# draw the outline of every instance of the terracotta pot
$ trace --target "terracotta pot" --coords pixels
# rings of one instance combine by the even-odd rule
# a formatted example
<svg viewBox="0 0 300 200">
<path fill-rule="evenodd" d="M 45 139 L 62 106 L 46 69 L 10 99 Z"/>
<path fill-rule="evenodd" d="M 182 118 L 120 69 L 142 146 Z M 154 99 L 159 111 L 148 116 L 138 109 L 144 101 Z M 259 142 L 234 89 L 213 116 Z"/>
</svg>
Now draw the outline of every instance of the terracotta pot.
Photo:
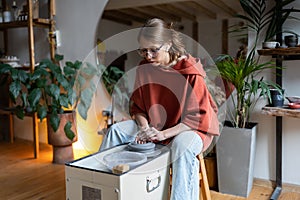
<svg viewBox="0 0 300 200">
<path fill-rule="evenodd" d="M 72 141 L 68 138 L 67 137 L 64 131 L 64 127 L 65 125 L 68 121 L 75 122 L 76 118 L 76 116 L 74 112 L 67 112 L 63 114 L 59 114 L 60 119 L 61 121 L 58 129 L 55 133 L 53 129 L 50 125 L 48 117 L 47 118 L 48 141 L 49 144 L 53 145 L 53 163 L 63 164 L 70 161 L 74 160 L 74 157 L 72 145 L 76 140 L 77 142 L 77 137 L 76 126 L 74 122 L 71 129 L 75 134 L 76 135 Z"/>
</svg>

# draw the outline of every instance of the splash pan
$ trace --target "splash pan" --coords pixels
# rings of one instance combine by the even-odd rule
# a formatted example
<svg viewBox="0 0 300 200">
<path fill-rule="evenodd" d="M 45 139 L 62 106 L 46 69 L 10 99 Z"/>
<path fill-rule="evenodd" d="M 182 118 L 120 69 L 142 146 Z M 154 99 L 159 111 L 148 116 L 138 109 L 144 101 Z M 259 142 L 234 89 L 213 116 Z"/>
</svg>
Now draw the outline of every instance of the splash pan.
<svg viewBox="0 0 300 200">
<path fill-rule="evenodd" d="M 115 166 L 122 164 L 127 164 L 131 167 L 129 168 L 133 168 L 146 162 L 147 160 L 147 156 L 141 153 L 136 152 L 124 151 L 120 151 L 122 152 L 117 152 L 109 154 L 103 157 L 103 160 L 105 164 L 110 170 Z"/>
</svg>

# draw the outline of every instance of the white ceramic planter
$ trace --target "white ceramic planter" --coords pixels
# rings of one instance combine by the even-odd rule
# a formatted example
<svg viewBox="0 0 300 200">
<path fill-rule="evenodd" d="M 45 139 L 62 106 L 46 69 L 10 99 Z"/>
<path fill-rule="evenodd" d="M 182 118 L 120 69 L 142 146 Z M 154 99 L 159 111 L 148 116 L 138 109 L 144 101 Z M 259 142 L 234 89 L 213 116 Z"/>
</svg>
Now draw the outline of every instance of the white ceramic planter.
<svg viewBox="0 0 300 200">
<path fill-rule="evenodd" d="M 245 197 L 247 197 L 251 191 L 253 183 L 253 172 L 255 156 L 256 142 L 256 138 L 257 124 L 253 122 L 253 129 L 243 129 L 230 127 L 225 124 L 220 137 L 216 145 L 217 153 L 218 184 L 219 188 L 219 192 L 229 194 Z"/>
</svg>

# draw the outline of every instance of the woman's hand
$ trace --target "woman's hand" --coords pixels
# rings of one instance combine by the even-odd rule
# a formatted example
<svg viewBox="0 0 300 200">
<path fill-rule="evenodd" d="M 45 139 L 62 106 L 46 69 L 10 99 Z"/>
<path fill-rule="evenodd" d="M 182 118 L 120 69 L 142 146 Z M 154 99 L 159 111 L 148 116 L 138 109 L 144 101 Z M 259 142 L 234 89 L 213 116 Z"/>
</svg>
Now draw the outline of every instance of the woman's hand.
<svg viewBox="0 0 300 200">
<path fill-rule="evenodd" d="M 139 127 L 139 131 L 136 137 L 135 142 L 141 144 L 145 143 L 149 141 L 149 136 L 148 136 L 150 133 L 150 127 L 148 126 L 144 126 L 146 127 Z"/>
<path fill-rule="evenodd" d="M 166 139 L 167 139 L 163 131 L 159 131 L 153 127 L 151 127 L 151 131 L 149 137 L 150 140 L 153 141 L 162 141 Z"/>
<path fill-rule="evenodd" d="M 166 139 L 167 139 L 163 133 L 162 131 L 159 131 L 153 127 L 149 128 L 150 127 L 146 127 L 148 128 L 140 129 L 139 133 L 138 133 L 135 141 L 140 144 L 142 144 L 151 141 L 151 142 L 158 141 L 162 141 Z"/>
</svg>

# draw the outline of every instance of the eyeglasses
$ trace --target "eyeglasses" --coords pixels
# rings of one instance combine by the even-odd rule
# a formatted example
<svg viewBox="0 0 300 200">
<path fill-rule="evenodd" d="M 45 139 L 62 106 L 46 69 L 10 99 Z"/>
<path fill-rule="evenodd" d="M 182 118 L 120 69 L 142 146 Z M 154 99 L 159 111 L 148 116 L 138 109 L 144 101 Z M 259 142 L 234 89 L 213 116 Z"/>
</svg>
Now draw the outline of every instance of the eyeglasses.
<svg viewBox="0 0 300 200">
<path fill-rule="evenodd" d="M 156 48 L 149 48 L 137 49 L 137 53 L 138 52 L 140 56 L 145 57 L 147 56 L 147 54 L 151 55 L 152 59 L 153 58 L 157 57 L 157 55 L 160 50 L 164 45 L 163 43 L 160 47 Z"/>
</svg>

